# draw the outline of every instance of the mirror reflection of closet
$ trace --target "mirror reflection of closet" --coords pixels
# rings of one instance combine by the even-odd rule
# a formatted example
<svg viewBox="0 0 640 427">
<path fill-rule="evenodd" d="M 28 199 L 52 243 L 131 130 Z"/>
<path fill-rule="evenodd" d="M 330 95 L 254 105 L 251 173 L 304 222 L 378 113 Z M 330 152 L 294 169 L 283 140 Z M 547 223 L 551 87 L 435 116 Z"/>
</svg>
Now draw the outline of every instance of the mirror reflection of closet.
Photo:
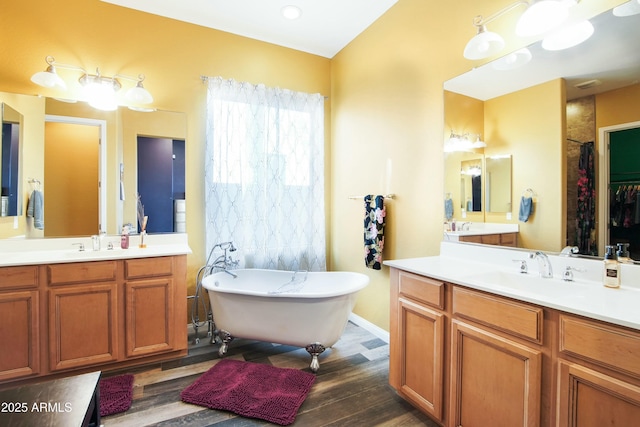
<svg viewBox="0 0 640 427">
<path fill-rule="evenodd" d="M 608 245 L 614 245 L 621 243 L 628 243 L 630 256 L 633 260 L 640 260 L 640 127 L 626 129 L 609 133 L 609 185 L 610 189 L 609 226 Z"/>
<path fill-rule="evenodd" d="M 20 185 L 20 164 L 21 146 L 20 141 L 22 137 L 21 132 L 23 117 L 20 113 L 5 103 L 0 104 L 0 113 L 2 120 L 2 128 L 1 133 L 2 137 L 0 155 L 0 191 L 0 216 L 5 217 L 9 216 L 13 217 L 21 214 L 21 200 L 19 187 Z"/>
<path fill-rule="evenodd" d="M 461 210 L 468 212 L 482 212 L 482 159 L 477 159 L 473 160 L 461 161 Z"/>
</svg>

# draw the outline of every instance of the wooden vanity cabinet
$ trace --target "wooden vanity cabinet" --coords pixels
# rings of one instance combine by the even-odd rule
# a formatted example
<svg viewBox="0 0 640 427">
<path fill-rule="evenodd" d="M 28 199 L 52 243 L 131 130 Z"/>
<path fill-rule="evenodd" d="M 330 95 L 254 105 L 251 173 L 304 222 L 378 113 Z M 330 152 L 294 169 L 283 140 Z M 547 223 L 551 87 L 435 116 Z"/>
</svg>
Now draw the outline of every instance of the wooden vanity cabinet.
<svg viewBox="0 0 640 427">
<path fill-rule="evenodd" d="M 392 269 L 391 282 L 391 296 L 392 300 L 390 324 L 391 330 L 389 380 L 398 393 L 438 421 L 443 422 L 444 416 L 446 339 L 445 331 L 448 326 L 448 320 L 445 311 L 445 283 L 435 280 L 399 270 Z"/>
<path fill-rule="evenodd" d="M 40 373 L 40 359 L 41 355 L 40 342 L 40 301 L 38 289 L 38 266 L 21 266 L 17 267 L 0 267 L 0 342 L 2 346 L 0 353 L 0 381 L 37 375 Z"/>
<path fill-rule="evenodd" d="M 496 427 L 539 426 L 541 413 L 542 362 L 542 351 L 543 309 L 488 294 L 453 286 L 451 341 L 451 363 L 450 426 L 492 426 Z"/>
<path fill-rule="evenodd" d="M 459 241 L 465 242 L 504 246 L 511 247 L 517 247 L 517 233 L 513 232 L 511 233 L 501 233 L 489 234 L 477 235 L 459 236 Z"/>
<path fill-rule="evenodd" d="M 176 338 L 175 312 L 176 308 L 175 287 L 173 279 L 174 269 L 179 268 L 171 257 L 125 260 L 125 301 L 126 311 L 125 315 L 126 357 L 132 357 L 173 350 Z M 179 302 L 185 301 L 186 297 Z"/>
<path fill-rule="evenodd" d="M 640 418 L 640 335 L 637 331 L 561 313 L 559 322 L 558 397 L 557 418 L 559 427 L 606 427 L 638 425 Z"/>
<path fill-rule="evenodd" d="M 168 256 L 0 268 L 0 384 L 69 371 L 108 370 L 180 357 L 187 355 L 186 300 L 186 255 Z"/>
<path fill-rule="evenodd" d="M 118 346 L 118 298 L 117 261 L 97 261 L 89 262 L 47 265 L 49 345 L 49 369 L 55 371 L 87 366 L 116 361 L 119 357 Z"/>
</svg>

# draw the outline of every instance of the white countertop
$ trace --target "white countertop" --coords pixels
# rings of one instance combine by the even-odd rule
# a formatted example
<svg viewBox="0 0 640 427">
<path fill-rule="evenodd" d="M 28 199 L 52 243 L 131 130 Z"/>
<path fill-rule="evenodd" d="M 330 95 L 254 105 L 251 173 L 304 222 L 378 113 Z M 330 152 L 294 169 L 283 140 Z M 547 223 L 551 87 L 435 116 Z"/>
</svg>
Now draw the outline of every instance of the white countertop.
<svg viewBox="0 0 640 427">
<path fill-rule="evenodd" d="M 467 223 L 458 221 L 456 224 L 456 231 L 445 231 L 445 240 L 458 241 L 458 237 L 463 236 L 485 235 L 492 234 L 517 233 L 519 230 L 519 224 L 482 223 L 472 222 Z"/>
<path fill-rule="evenodd" d="M 120 249 L 120 236 L 114 236 L 108 235 L 103 237 L 101 250 L 97 251 L 92 251 L 92 241 L 90 237 L 67 238 L 19 239 L 12 239 L 0 240 L 0 267 L 9 266 L 95 261 L 106 260 L 166 256 L 190 254 L 191 250 L 188 244 L 187 234 L 181 233 L 172 233 L 168 234 L 150 234 L 145 237 L 146 248 L 139 248 L 139 235 L 130 236 L 129 249 Z M 85 250 L 80 252 L 78 243 L 83 243 Z M 107 249 L 109 242 L 112 242 L 114 249 Z"/>
<path fill-rule="evenodd" d="M 478 245 L 442 242 L 440 256 L 383 261 L 385 265 L 467 287 L 603 321 L 640 330 L 640 265 L 621 265 L 622 287 L 615 289 L 604 287 L 602 281 L 604 266 L 601 260 L 549 255 L 555 277 L 547 279 L 539 278 L 537 261 L 527 258 L 529 251 L 499 247 L 490 247 Z M 567 265 L 582 271 L 574 271 L 574 282 L 567 282 L 561 279 Z M 529 274 L 519 274 L 520 260 L 527 259 Z"/>
</svg>

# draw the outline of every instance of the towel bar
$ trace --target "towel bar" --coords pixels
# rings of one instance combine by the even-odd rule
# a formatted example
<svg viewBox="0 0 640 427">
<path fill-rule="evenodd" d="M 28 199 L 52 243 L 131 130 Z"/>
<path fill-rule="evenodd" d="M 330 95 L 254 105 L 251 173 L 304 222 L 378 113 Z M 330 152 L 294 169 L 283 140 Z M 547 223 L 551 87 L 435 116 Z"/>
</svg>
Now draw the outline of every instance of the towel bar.
<svg viewBox="0 0 640 427">
<path fill-rule="evenodd" d="M 350 196 L 349 195 L 348 199 L 355 200 L 360 200 L 364 199 L 365 195 L 359 196 L 352 196 L 354 195 Z M 395 198 L 395 194 L 386 194 L 382 196 L 386 199 L 393 199 Z"/>
</svg>

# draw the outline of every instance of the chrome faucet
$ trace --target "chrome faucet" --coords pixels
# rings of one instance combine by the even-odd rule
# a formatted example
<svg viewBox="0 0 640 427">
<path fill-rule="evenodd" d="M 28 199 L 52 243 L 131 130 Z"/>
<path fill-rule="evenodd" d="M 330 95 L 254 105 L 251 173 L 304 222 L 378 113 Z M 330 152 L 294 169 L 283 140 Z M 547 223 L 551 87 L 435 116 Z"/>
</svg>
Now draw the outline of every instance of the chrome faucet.
<svg viewBox="0 0 640 427">
<path fill-rule="evenodd" d="M 471 223 L 472 222 L 464 222 L 461 226 L 460 230 L 463 231 L 468 231 L 470 229 Z"/>
<path fill-rule="evenodd" d="M 576 246 L 567 246 L 563 248 L 560 253 L 561 256 L 573 256 L 579 253 L 579 248 Z"/>
<path fill-rule="evenodd" d="M 215 244 L 210 253 L 210 258 L 213 253 L 216 249 L 220 249 L 224 251 L 224 253 L 215 259 L 212 264 L 207 263 L 211 269 L 218 269 L 227 273 L 236 278 L 238 275 L 228 270 L 230 270 L 237 267 L 239 263 L 239 260 L 233 260 L 231 256 L 227 252 L 234 252 L 237 250 L 232 241 L 227 242 Z"/>
<path fill-rule="evenodd" d="M 553 278 L 553 272 L 551 263 L 547 255 L 541 251 L 537 251 L 529 254 L 529 258 L 533 259 L 537 259 L 538 263 L 538 269 L 540 277 L 545 278 Z"/>
</svg>

